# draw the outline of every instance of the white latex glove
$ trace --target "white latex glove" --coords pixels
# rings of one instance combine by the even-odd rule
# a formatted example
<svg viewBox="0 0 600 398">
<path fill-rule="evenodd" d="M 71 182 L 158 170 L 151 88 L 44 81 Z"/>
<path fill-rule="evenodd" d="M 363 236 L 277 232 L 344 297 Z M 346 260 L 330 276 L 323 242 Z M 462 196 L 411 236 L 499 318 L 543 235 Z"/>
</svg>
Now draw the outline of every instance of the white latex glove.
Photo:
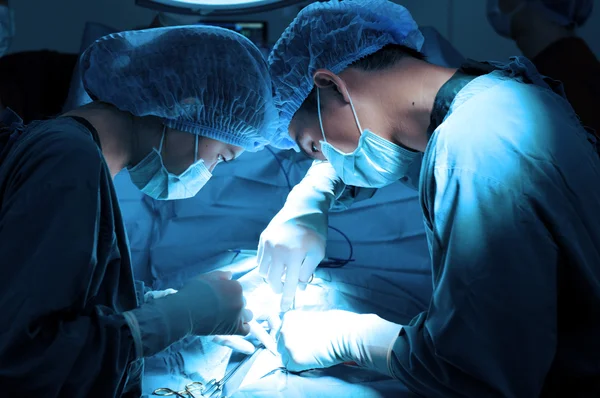
<svg viewBox="0 0 600 398">
<path fill-rule="evenodd" d="M 170 289 L 154 291 L 150 291 L 144 294 L 144 302 L 148 302 L 154 299 L 158 299 L 167 296 L 171 294 L 177 293 L 177 290 L 169 288 Z"/>
<path fill-rule="evenodd" d="M 281 308 L 283 312 L 290 309 L 299 283 L 301 288 L 305 287 L 314 271 L 325 256 L 328 222 L 328 212 L 337 197 L 341 196 L 345 186 L 328 162 L 315 161 L 303 179 L 290 193 L 283 208 L 273 219 L 261 235 L 258 247 L 257 259 L 260 274 L 265 277 L 275 293 L 282 293 Z"/>
<path fill-rule="evenodd" d="M 250 334 L 244 338 L 245 337 L 231 335 L 225 336 L 215 336 L 213 342 L 230 348 L 235 351 L 250 355 L 256 350 L 256 346 L 247 338 L 256 339 L 261 343 L 270 351 L 275 355 L 277 355 L 277 343 L 275 339 L 275 333 L 281 328 L 281 323 L 280 318 L 274 315 L 263 319 L 266 321 L 270 332 L 257 321 L 264 320 L 262 319 L 254 319 L 249 322 L 250 330 Z"/>
<path fill-rule="evenodd" d="M 359 314 L 338 310 L 320 312 L 304 311 L 290 311 L 285 314 L 278 342 L 278 350 L 281 355 L 283 364 L 288 370 L 295 371 L 329 367 L 346 362 L 355 362 L 360 366 L 374 370 L 386 375 L 392 376 L 388 366 L 389 362 L 388 356 L 401 329 L 401 325 L 394 324 L 373 314 Z"/>
</svg>

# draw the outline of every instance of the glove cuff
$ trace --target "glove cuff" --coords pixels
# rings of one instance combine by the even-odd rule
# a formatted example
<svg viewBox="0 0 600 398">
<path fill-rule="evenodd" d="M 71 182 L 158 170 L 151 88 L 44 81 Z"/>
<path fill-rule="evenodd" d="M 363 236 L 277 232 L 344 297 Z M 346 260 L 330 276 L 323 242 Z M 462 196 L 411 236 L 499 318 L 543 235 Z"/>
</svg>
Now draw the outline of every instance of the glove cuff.
<svg viewBox="0 0 600 398">
<path fill-rule="evenodd" d="M 361 323 L 364 326 L 356 332 L 360 334 L 355 337 L 357 344 L 357 350 L 356 361 L 359 365 L 389 376 L 394 377 L 389 367 L 390 361 L 390 355 L 401 330 L 402 326 L 385 320 L 373 314 L 362 315 L 364 318 Z"/>
<path fill-rule="evenodd" d="M 123 314 L 131 330 L 135 345 L 138 357 L 149 357 L 163 350 L 169 346 L 185 337 L 191 333 L 192 327 L 189 314 L 177 314 L 176 308 L 164 308 L 165 299 L 160 299 L 149 302 L 134 310 L 128 311 Z"/>
</svg>

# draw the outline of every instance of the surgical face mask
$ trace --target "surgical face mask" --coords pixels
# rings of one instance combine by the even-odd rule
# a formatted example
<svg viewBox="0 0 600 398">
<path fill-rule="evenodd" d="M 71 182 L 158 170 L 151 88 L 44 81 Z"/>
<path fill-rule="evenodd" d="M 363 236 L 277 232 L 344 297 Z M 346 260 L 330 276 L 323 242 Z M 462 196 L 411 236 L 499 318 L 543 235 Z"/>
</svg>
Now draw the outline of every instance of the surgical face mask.
<svg viewBox="0 0 600 398">
<path fill-rule="evenodd" d="M 6 6 L 0 6 L 0 58 L 7 53 L 10 47 L 14 33 L 15 26 L 14 17 L 14 12 Z"/>
<path fill-rule="evenodd" d="M 513 16 L 517 14 L 527 4 L 526 0 L 517 5 L 513 11 L 505 13 L 500 9 L 499 0 L 488 0 L 487 8 L 488 18 L 493 25 L 498 29 L 500 33 L 506 37 L 510 37 L 511 31 L 511 23 Z"/>
<path fill-rule="evenodd" d="M 190 198 L 196 195 L 212 176 L 212 175 L 205 165 L 203 160 L 198 158 L 197 152 L 198 144 L 198 135 L 196 135 L 195 144 L 196 151 L 194 162 L 188 169 L 179 175 L 175 175 L 169 172 L 164 165 L 161 155 L 166 131 L 166 126 L 164 126 L 159 148 L 154 148 L 151 153 L 136 165 L 128 169 L 132 181 L 143 193 L 157 200 L 173 200 Z"/>
<path fill-rule="evenodd" d="M 357 148 L 351 153 L 344 153 L 337 149 L 327 142 L 324 132 L 322 120 L 319 89 L 317 90 L 318 115 L 323 139 L 320 143 L 322 153 L 332 166 L 338 175 L 346 185 L 374 188 L 380 188 L 393 183 L 407 175 L 410 166 L 419 154 L 401 147 L 381 137 L 369 130 L 362 129 L 349 94 L 350 104 L 358 128 L 361 133 Z"/>
<path fill-rule="evenodd" d="M 504 13 L 500 8 L 500 0 L 487 0 L 487 11 L 488 19 L 501 35 L 507 37 L 511 37 L 511 22 L 513 17 L 526 6 L 535 7 L 537 11 L 543 14 L 551 21 L 562 26 L 568 27 L 572 27 L 583 24 L 586 20 L 586 15 L 591 14 L 592 1 L 587 2 L 562 0 L 564 1 L 545 1 L 541 0 L 529 1 L 521 1 L 512 11 Z"/>
</svg>

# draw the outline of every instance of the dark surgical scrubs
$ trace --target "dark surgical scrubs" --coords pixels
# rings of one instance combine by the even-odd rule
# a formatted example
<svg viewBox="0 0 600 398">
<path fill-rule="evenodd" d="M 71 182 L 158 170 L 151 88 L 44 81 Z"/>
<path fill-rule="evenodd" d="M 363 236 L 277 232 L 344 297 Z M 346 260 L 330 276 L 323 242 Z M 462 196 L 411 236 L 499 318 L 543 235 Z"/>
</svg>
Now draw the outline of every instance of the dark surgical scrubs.
<svg viewBox="0 0 600 398">
<path fill-rule="evenodd" d="M 414 392 L 427 397 L 498 397 L 507 398 L 562 397 L 577 398 L 600 397 L 600 228 L 598 206 L 600 202 L 600 163 L 593 136 L 583 128 L 569 103 L 560 96 L 560 85 L 540 77 L 527 59 L 517 58 L 504 66 L 468 62 L 439 90 L 432 114 L 431 137 L 424 155 L 420 183 L 420 197 L 432 263 L 433 293 L 429 308 L 402 328 L 389 357 L 390 372 Z"/>
<path fill-rule="evenodd" d="M 142 362 L 136 358 L 130 329 L 121 313 L 138 306 L 127 239 L 111 175 L 102 154 L 97 133 L 91 124 L 82 118 L 64 117 L 41 122 L 34 122 L 25 128 L 17 140 L 4 140 L 0 148 L 0 396 L 6 397 L 89 397 L 140 396 L 139 377 Z"/>
</svg>

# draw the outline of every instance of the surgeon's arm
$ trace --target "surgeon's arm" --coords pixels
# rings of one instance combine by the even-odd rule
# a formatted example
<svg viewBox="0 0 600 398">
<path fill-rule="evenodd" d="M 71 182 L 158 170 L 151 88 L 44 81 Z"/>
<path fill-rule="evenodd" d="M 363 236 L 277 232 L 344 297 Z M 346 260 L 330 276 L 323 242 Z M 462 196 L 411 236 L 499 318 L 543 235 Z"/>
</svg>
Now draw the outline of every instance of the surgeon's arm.
<svg viewBox="0 0 600 398">
<path fill-rule="evenodd" d="M 59 149 L 55 146 L 68 144 L 66 139 L 43 150 L 40 144 L 31 143 L 41 152 L 27 151 L 10 177 L 3 179 L 0 215 L 0 386 L 5 396 L 68 396 L 72 397 L 119 396 L 125 385 L 128 367 L 136 358 L 133 338 L 125 318 L 110 307 L 94 303 L 97 294 L 107 294 L 105 290 L 95 291 L 101 278 L 116 291 L 129 281 L 121 279 L 119 254 L 108 250 L 114 247 L 113 205 L 108 195 L 110 176 L 101 170 L 99 152 Z M 115 294 L 110 297 L 97 297 L 103 302 L 121 305 Z M 106 268 L 98 269 L 99 264 L 108 264 Z"/>
<path fill-rule="evenodd" d="M 464 170 L 436 169 L 435 174 L 437 184 L 431 196 L 423 195 L 426 218 L 430 220 L 430 231 L 434 285 L 433 297 L 428 311 L 419 315 L 407 326 L 403 327 L 388 357 L 390 373 L 417 393 L 431 397 L 534 397 L 539 395 L 554 356 L 557 337 L 556 276 L 557 250 L 550 235 L 524 198 L 500 183 Z"/>
<path fill-rule="evenodd" d="M 346 209 L 359 194 L 357 190 L 347 189 L 344 183 L 338 176 L 329 162 L 316 160 L 311 166 L 302 180 L 289 193 L 284 206 L 271 222 L 267 229 L 287 223 L 291 223 L 312 229 L 325 238 L 327 233 L 328 211 L 333 208 L 340 210 Z"/>
<path fill-rule="evenodd" d="M 345 206 L 350 205 L 357 192 L 347 188 L 343 182 L 337 175 L 335 171 L 329 162 L 316 160 L 312 164 L 305 176 L 300 183 L 296 185 L 290 194 L 290 196 L 294 201 L 296 197 L 304 199 L 311 198 L 313 203 L 320 208 L 321 211 L 325 212 L 338 206 L 340 210 Z"/>
<path fill-rule="evenodd" d="M 328 161 L 315 160 L 302 180 L 292 191 L 288 197 L 290 204 L 301 202 L 310 203 L 315 209 L 319 209 L 322 212 L 333 211 L 335 212 L 349 209 L 353 203 L 358 202 L 372 198 L 378 189 L 352 186 L 346 186 Z M 407 176 L 403 177 L 400 182 L 409 188 L 418 191 L 422 154 L 413 162 L 409 169 Z"/>
<path fill-rule="evenodd" d="M 261 234 L 258 246 L 257 257 L 259 272 L 269 283 L 275 293 L 282 293 L 281 311 L 286 311 L 290 308 L 298 285 L 305 286 L 316 268 L 325 256 L 325 252 L 328 228 L 328 214 L 334 203 L 343 193 L 345 186 L 331 165 L 325 161 L 314 161 L 303 180 L 291 190 L 284 205 Z M 281 275 L 285 275 L 286 284 L 281 283 Z"/>
<path fill-rule="evenodd" d="M 346 186 L 328 161 L 315 160 L 300 183 L 296 185 L 288 197 L 291 203 L 296 203 L 300 201 L 311 203 L 313 207 L 323 213 L 330 211 L 340 211 L 348 209 L 355 202 L 371 198 L 375 194 L 376 189 Z"/>
</svg>

